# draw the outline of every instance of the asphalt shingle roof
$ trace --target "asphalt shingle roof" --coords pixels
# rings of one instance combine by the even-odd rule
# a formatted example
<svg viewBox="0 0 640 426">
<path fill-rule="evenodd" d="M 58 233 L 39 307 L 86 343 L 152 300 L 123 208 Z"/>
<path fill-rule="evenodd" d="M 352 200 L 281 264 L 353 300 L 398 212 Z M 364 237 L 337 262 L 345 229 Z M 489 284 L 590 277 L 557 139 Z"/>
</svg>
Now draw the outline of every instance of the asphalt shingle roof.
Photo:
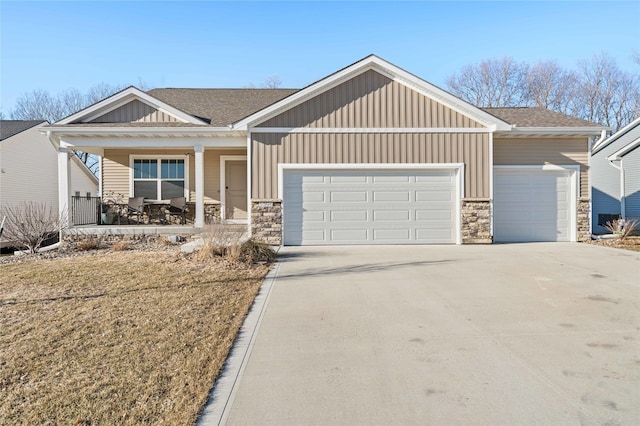
<svg viewBox="0 0 640 426">
<path fill-rule="evenodd" d="M 603 127 L 599 124 L 590 122 L 561 113 L 538 107 L 512 107 L 508 108 L 481 108 L 486 112 L 510 124 L 520 127 Z"/>
<path fill-rule="evenodd" d="M 197 117 L 215 127 L 225 127 L 266 107 L 298 91 L 298 89 L 193 89 L 166 88 L 162 89 L 152 89 L 146 93 L 182 111 Z"/>
<path fill-rule="evenodd" d="M 216 127 L 224 127 L 242 119 L 298 91 L 298 89 L 191 89 L 167 88 L 151 90 L 147 93 L 166 103 L 187 113 L 195 116 Z M 510 108 L 481 108 L 486 112 L 508 123 L 521 127 L 601 127 L 599 125 L 557 112 L 537 107 L 512 107 Z"/>
<path fill-rule="evenodd" d="M 44 122 L 44 120 L 31 121 L 15 120 L 0 120 L 0 140 L 4 140 L 15 135 L 31 128 L 39 124 Z"/>
</svg>

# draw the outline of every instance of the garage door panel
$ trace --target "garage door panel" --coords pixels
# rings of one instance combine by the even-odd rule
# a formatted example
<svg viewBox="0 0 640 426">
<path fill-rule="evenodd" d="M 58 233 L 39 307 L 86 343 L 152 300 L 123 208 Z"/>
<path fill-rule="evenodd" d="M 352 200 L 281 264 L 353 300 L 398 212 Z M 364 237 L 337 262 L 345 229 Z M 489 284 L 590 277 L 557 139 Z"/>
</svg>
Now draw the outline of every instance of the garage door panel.
<svg viewBox="0 0 640 426">
<path fill-rule="evenodd" d="M 396 176 L 392 175 L 388 175 L 386 176 L 373 176 L 372 179 L 373 183 L 408 183 L 412 180 L 410 176 L 402 175 Z"/>
<path fill-rule="evenodd" d="M 331 183 L 347 183 L 351 184 L 356 183 L 367 183 L 367 177 L 365 176 L 343 175 L 341 176 L 332 176 L 329 178 Z"/>
<path fill-rule="evenodd" d="M 302 221 L 317 222 L 324 222 L 325 220 L 325 212 L 323 211 L 304 211 L 302 215 L 302 220 L 298 222 L 302 223 Z"/>
<path fill-rule="evenodd" d="M 300 195 L 302 195 L 302 202 L 324 202 L 325 200 L 325 193 L 321 191 L 306 191 Z M 296 202 L 295 198 L 294 197 L 294 202 Z"/>
<path fill-rule="evenodd" d="M 381 191 L 373 190 L 373 200 L 376 202 L 410 202 L 410 191 Z"/>
<path fill-rule="evenodd" d="M 363 170 L 351 170 L 285 171 L 283 187 L 287 189 L 283 198 L 284 244 L 384 244 L 431 243 L 456 243 L 455 192 L 454 172 L 447 170 L 396 170 Z M 313 181 L 307 179 L 308 175 L 313 176 Z"/>
<path fill-rule="evenodd" d="M 454 220 L 453 213 L 450 209 L 443 209 L 437 210 L 433 209 L 431 210 L 415 210 L 415 220 L 418 221 L 440 221 L 438 222 L 446 221 L 450 222 Z"/>
<path fill-rule="evenodd" d="M 330 231 L 331 240 L 338 242 L 356 241 L 367 242 L 368 240 L 368 229 L 334 229 Z"/>
<path fill-rule="evenodd" d="M 374 211 L 374 220 L 379 222 L 382 221 L 409 221 L 411 218 L 411 212 L 408 210 L 397 210 L 395 211 L 391 210 L 387 211 L 381 210 Z"/>
<path fill-rule="evenodd" d="M 416 241 L 431 241 L 435 243 L 446 243 L 455 237 L 454 236 L 453 232 L 445 229 L 439 228 L 434 229 L 424 228 L 416 229 Z"/>
<path fill-rule="evenodd" d="M 571 179 L 568 171 L 547 171 L 543 170 L 529 171 L 516 171 L 496 170 L 494 177 L 494 241 L 499 242 L 547 241 L 569 241 L 571 237 L 570 232 L 572 209 L 571 199 L 572 193 L 570 185 Z"/>
<path fill-rule="evenodd" d="M 350 203 L 365 202 L 368 200 L 368 196 L 367 192 L 363 191 L 334 191 L 329 193 L 329 198 L 332 203 Z"/>
<path fill-rule="evenodd" d="M 410 229 L 373 229 L 373 235 L 374 239 L 379 240 L 401 240 L 410 241 Z"/>
<path fill-rule="evenodd" d="M 451 191 L 425 190 L 415 190 L 416 201 L 421 202 L 427 202 L 442 201 L 449 202 L 453 201 L 453 195 Z"/>
<path fill-rule="evenodd" d="M 351 222 L 356 221 L 356 222 L 361 221 L 368 221 L 368 211 L 364 210 L 348 210 L 344 211 L 334 210 L 330 212 L 331 221 L 336 222 L 342 222 L 347 221 Z"/>
</svg>

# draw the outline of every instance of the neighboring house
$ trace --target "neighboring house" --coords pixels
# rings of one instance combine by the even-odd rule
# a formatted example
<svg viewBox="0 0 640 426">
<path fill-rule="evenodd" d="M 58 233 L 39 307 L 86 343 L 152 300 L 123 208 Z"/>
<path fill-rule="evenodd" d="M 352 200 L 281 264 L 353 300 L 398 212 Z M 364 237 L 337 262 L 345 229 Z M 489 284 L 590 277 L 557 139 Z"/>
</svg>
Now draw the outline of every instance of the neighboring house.
<svg viewBox="0 0 640 426">
<path fill-rule="evenodd" d="M 203 227 L 207 216 L 247 222 L 254 238 L 274 244 L 399 244 L 482 243 L 520 241 L 577 241 L 590 237 L 589 160 L 590 139 L 601 134 L 603 126 L 540 108 L 478 108 L 373 54 L 302 89 L 155 89 L 145 93 L 132 86 L 46 128 L 63 159 L 71 147 L 102 156 L 101 190 L 160 200 L 182 195 L 190 201 L 196 228 Z M 59 193 L 62 201 L 70 197 L 62 180 Z"/>
<path fill-rule="evenodd" d="M 0 213 L 4 207 L 25 202 L 40 202 L 49 204 L 57 211 L 60 207 L 58 202 L 59 196 L 58 173 L 58 151 L 43 132 L 46 121 L 32 121 L 0 120 Z M 98 187 L 98 178 L 73 154 L 68 161 L 70 165 L 68 174 L 69 188 L 69 195 L 96 196 Z"/>
<path fill-rule="evenodd" d="M 603 233 L 610 232 L 603 227 L 608 221 L 619 217 L 640 219 L 640 117 L 608 138 L 600 142 L 593 147 L 591 159 L 591 171 L 593 210 L 592 225 L 594 233 Z"/>
</svg>

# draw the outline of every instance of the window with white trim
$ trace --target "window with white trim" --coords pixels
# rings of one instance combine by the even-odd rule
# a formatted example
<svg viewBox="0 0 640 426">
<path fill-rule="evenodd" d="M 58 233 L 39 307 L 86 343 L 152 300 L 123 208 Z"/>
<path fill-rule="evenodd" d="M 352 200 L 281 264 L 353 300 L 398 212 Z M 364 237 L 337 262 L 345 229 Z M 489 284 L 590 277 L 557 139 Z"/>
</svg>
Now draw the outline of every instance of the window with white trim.
<svg viewBox="0 0 640 426">
<path fill-rule="evenodd" d="M 186 196 L 186 183 L 187 165 L 184 158 L 134 158 L 132 162 L 133 170 L 133 183 L 132 188 L 133 192 L 132 197 L 142 197 L 154 200 L 168 200 L 174 197 L 181 197 Z"/>
</svg>

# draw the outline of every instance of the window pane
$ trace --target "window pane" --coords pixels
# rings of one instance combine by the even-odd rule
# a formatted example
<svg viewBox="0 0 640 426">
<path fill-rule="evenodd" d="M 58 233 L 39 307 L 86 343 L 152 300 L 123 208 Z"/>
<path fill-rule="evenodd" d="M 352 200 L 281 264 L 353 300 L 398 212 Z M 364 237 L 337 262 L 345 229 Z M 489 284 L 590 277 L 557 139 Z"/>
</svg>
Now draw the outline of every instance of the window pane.
<svg viewBox="0 0 640 426">
<path fill-rule="evenodd" d="M 138 179 L 141 178 L 145 179 L 150 178 L 157 178 L 157 160 L 149 159 L 134 159 L 134 178 Z"/>
<path fill-rule="evenodd" d="M 162 181 L 161 183 L 162 199 L 165 200 L 176 197 L 184 197 L 184 181 L 171 181 Z"/>
<path fill-rule="evenodd" d="M 157 199 L 157 181 L 134 181 L 134 192 L 133 196 L 138 197 L 142 197 L 152 199 Z"/>
<path fill-rule="evenodd" d="M 164 179 L 184 179 L 184 160 L 162 160 L 162 166 L 161 173 L 162 173 L 161 177 Z"/>
</svg>

